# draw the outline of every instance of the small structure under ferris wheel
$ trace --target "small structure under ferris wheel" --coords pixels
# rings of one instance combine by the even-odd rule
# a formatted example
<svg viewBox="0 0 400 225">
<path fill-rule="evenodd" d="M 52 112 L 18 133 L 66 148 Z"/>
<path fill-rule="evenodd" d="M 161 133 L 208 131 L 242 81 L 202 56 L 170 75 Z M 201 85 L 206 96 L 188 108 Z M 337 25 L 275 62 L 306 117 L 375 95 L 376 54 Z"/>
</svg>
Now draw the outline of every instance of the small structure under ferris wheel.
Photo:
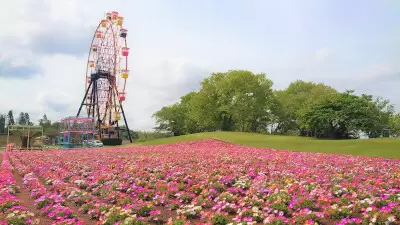
<svg viewBox="0 0 400 225">
<path fill-rule="evenodd" d="M 89 53 L 85 81 L 85 94 L 77 114 L 79 116 L 84 105 L 89 117 L 95 118 L 95 127 L 98 129 L 100 138 L 105 145 L 118 145 L 122 143 L 120 136 L 120 121 L 122 116 L 126 129 L 129 130 L 122 104 L 126 99 L 126 81 L 129 76 L 128 61 L 129 50 L 126 39 L 128 30 L 122 27 L 123 23 L 123 19 L 117 11 L 106 13 L 105 19 L 101 20 L 94 34 Z M 131 143 L 132 141 L 130 132 L 127 132 Z"/>
<path fill-rule="evenodd" d="M 66 149 L 75 148 L 90 147 L 89 143 L 94 141 L 98 131 L 95 128 L 95 119 L 88 117 L 67 117 L 62 119 L 61 119 L 59 127 L 59 136 L 58 143 L 61 147 Z"/>
</svg>

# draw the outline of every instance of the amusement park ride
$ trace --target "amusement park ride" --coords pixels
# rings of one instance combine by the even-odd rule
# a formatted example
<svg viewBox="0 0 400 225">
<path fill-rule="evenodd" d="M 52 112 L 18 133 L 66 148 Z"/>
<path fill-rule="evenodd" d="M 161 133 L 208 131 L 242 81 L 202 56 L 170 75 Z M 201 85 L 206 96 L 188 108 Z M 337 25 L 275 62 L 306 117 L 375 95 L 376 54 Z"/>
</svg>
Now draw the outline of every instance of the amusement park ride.
<svg viewBox="0 0 400 225">
<path fill-rule="evenodd" d="M 126 81 L 129 76 L 128 61 L 129 49 L 127 45 L 127 30 L 122 27 L 124 18 L 120 16 L 118 12 L 113 11 L 106 13 L 105 18 L 101 20 L 94 34 L 90 48 L 85 79 L 85 93 L 78 111 L 76 117 L 69 117 L 62 119 L 59 132 L 64 146 L 69 147 L 79 146 L 86 141 L 89 142 L 99 138 L 106 145 L 122 145 L 122 140 L 120 136 L 121 126 L 121 115 L 131 143 L 132 139 L 122 104 L 126 99 Z M 83 108 L 86 112 L 84 116 L 80 116 Z"/>
</svg>

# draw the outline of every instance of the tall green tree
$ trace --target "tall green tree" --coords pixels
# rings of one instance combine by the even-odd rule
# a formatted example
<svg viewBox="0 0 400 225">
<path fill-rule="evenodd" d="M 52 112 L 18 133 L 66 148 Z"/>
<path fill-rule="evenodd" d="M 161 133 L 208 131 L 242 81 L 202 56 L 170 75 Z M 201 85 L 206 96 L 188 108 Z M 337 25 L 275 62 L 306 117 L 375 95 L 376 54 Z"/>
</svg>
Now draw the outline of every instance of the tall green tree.
<svg viewBox="0 0 400 225">
<path fill-rule="evenodd" d="M 195 100 L 193 100 L 198 93 L 196 92 L 189 92 L 189 93 L 181 97 L 180 104 L 180 109 L 184 115 L 183 116 L 184 123 L 183 127 L 184 133 L 193 133 L 200 132 L 201 130 L 199 125 L 191 116 L 193 113 L 191 106 L 191 103 Z"/>
<path fill-rule="evenodd" d="M 30 120 L 30 118 L 29 113 L 25 112 L 24 116 L 26 123 L 26 125 L 32 126 L 33 124 Z"/>
<path fill-rule="evenodd" d="M 227 120 L 232 115 L 228 115 L 227 111 L 221 108 L 220 94 L 218 91 L 218 83 L 225 78 L 226 74 L 224 73 L 212 73 L 210 77 L 204 79 L 201 83 L 201 87 L 199 92 L 194 95 L 189 103 L 189 115 L 190 120 L 194 122 L 197 126 L 200 131 L 209 131 L 224 130 L 221 124 L 221 120 Z M 230 127 L 230 124 L 225 127 Z"/>
<path fill-rule="evenodd" d="M 51 121 L 48 119 L 46 114 L 42 115 L 44 116 L 39 120 L 39 125 L 43 127 L 43 129 L 45 129 L 51 126 Z"/>
<path fill-rule="evenodd" d="M 19 116 L 17 120 L 19 125 L 30 125 L 30 126 L 34 124 L 30 121 L 30 118 L 29 113 L 25 112 L 21 112 L 19 115 Z"/>
<path fill-rule="evenodd" d="M 0 115 L 0 134 L 4 134 L 7 133 L 6 128 L 6 116 L 1 114 Z"/>
<path fill-rule="evenodd" d="M 382 129 L 388 129 L 390 126 L 390 117 L 395 113 L 394 107 L 389 101 L 379 97 L 374 99 L 373 95 L 366 95 L 364 94 L 360 96 L 364 101 L 368 103 L 368 111 L 369 119 L 367 124 L 366 122 L 362 128 L 365 133 L 371 138 L 379 137 L 382 133 Z"/>
<path fill-rule="evenodd" d="M 279 108 L 278 112 L 279 120 L 278 124 L 277 129 L 281 133 L 287 133 L 293 131 L 297 132 L 303 136 L 309 135 L 305 126 L 304 115 L 312 105 L 329 98 L 337 92 L 334 88 L 320 83 L 308 82 L 298 80 L 293 82 L 289 85 L 287 89 L 280 91 L 276 92 L 279 102 Z"/>
<path fill-rule="evenodd" d="M 14 116 L 13 117 L 13 112 L 14 111 L 10 110 L 7 115 L 7 127 L 11 125 L 15 125 Z"/>
<path fill-rule="evenodd" d="M 296 121 L 296 116 L 295 111 L 290 109 L 289 103 L 290 99 L 287 99 L 291 96 L 284 90 L 274 91 L 275 99 L 275 101 L 272 108 L 273 115 L 272 120 L 272 129 L 271 133 L 288 134 L 292 132 L 294 133 L 298 133 L 298 127 Z"/>
<path fill-rule="evenodd" d="M 153 114 L 153 117 L 157 119 L 156 120 L 157 125 L 156 130 L 161 131 L 167 131 L 172 132 L 175 136 L 179 136 L 185 133 L 185 123 L 184 125 L 185 118 L 185 114 L 183 110 L 181 105 L 177 102 L 175 105 L 169 106 L 164 107 L 160 110 Z"/>
<path fill-rule="evenodd" d="M 189 117 L 198 124 L 200 130 L 205 131 L 213 131 L 218 130 L 229 131 L 233 130 L 248 131 L 256 131 L 266 126 L 267 123 L 271 121 L 272 115 L 271 110 L 274 96 L 272 89 L 272 81 L 266 78 L 265 73 L 255 74 L 249 71 L 241 70 L 233 70 L 223 73 L 213 73 L 210 77 L 203 80 L 201 84 L 201 89 L 193 98 L 190 102 L 190 110 Z"/>
<path fill-rule="evenodd" d="M 272 80 L 266 78 L 265 73 L 255 74 L 249 71 L 236 70 L 234 71 L 230 71 L 226 73 L 225 78 L 218 83 L 219 101 L 221 102 L 219 112 L 225 112 L 232 117 L 237 129 L 241 131 L 249 131 L 256 132 L 261 126 L 265 126 L 271 119 L 271 110 L 273 102 Z"/>
<path fill-rule="evenodd" d="M 153 116 L 156 120 L 157 127 L 156 128 L 157 131 L 163 131 L 172 132 L 176 136 L 182 135 L 182 134 L 199 132 L 200 130 L 198 124 L 190 115 L 192 112 L 190 107 L 190 103 L 194 100 L 192 99 L 198 94 L 195 92 L 191 92 L 181 97 L 180 102 L 173 105 L 164 107 L 160 110 L 153 114 Z"/>
<path fill-rule="evenodd" d="M 21 125 L 28 125 L 26 124 L 25 113 L 23 112 L 21 112 L 18 118 L 18 124 Z"/>
</svg>

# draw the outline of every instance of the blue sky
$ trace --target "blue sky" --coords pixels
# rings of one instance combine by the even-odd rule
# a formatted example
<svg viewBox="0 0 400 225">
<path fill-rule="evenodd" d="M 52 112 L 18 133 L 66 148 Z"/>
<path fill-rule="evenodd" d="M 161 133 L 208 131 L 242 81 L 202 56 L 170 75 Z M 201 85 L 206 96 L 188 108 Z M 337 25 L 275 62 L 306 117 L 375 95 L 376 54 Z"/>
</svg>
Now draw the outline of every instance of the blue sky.
<svg viewBox="0 0 400 225">
<path fill-rule="evenodd" d="M 130 126 L 135 129 L 151 129 L 154 125 L 151 115 L 164 105 L 177 101 L 181 95 L 199 88 L 199 82 L 212 72 L 242 69 L 265 73 L 273 80 L 275 89 L 285 88 L 292 81 L 299 79 L 326 83 L 340 90 L 355 89 L 359 93 L 365 93 L 388 98 L 400 109 L 400 98 L 398 94 L 400 83 L 400 1 L 393 1 L 260 1 L 229 1 L 225 0 L 175 1 L 148 0 L 144 1 L 120 0 L 116 1 L 74 0 L 67 1 L 45 0 L 16 0 L 2 3 L 4 13 L 0 17 L 0 28 L 3 32 L 0 36 L 0 93 L 2 97 L 0 101 L 0 112 L 5 113 L 11 107 L 16 113 L 28 111 L 36 121 L 45 111 L 53 121 L 76 113 L 84 91 L 84 77 L 87 53 L 94 30 L 106 11 L 116 10 L 125 17 L 125 27 L 129 30 L 128 39 L 131 55 L 129 63 L 132 74 L 129 79 L 126 109 Z M 11 17 L 15 17 L 13 23 L 9 22 Z"/>
</svg>

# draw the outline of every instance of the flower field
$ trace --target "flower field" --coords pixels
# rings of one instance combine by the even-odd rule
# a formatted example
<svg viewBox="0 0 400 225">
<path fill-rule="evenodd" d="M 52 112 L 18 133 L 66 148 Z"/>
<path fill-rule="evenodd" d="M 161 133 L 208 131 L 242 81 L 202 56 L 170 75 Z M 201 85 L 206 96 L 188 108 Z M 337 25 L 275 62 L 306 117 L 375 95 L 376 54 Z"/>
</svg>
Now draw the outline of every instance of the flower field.
<svg viewBox="0 0 400 225">
<path fill-rule="evenodd" d="M 109 149 L 105 148 L 99 149 L 3 153 L 0 171 L 0 218 L 1 224 L 107 224 L 111 225 L 136 224 L 282 224 L 400 224 L 400 160 L 325 154 L 296 152 L 246 147 L 213 140 L 198 141 L 166 145 Z M 19 198 L 19 192 L 28 192 L 31 203 Z"/>
</svg>

